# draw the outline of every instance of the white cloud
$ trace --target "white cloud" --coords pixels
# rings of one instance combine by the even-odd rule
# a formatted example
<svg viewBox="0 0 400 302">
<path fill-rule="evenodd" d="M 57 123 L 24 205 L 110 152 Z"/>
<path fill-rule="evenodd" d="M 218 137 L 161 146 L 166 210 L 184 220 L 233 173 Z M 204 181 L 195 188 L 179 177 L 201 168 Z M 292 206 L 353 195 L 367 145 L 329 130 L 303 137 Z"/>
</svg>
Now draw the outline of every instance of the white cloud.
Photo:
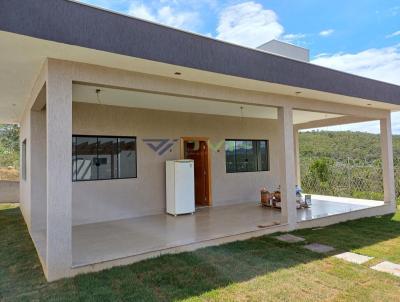
<svg viewBox="0 0 400 302">
<path fill-rule="evenodd" d="M 391 8 L 390 7 L 390 11 L 389 9 L 391 16 L 396 16 L 400 14 L 400 6 L 396 6 Z"/>
<path fill-rule="evenodd" d="M 145 5 L 141 3 L 133 3 L 130 7 L 128 13 L 133 16 L 143 19 L 155 22 L 156 20 L 156 16 L 153 15 L 150 9 Z"/>
<path fill-rule="evenodd" d="M 318 34 L 321 36 L 326 37 L 331 35 L 335 32 L 334 31 L 333 29 L 327 29 L 322 31 Z"/>
<path fill-rule="evenodd" d="M 156 8 L 147 5 L 142 2 L 134 1 L 130 6 L 128 13 L 133 16 L 147 20 L 167 25 L 173 27 L 190 30 L 194 30 L 200 21 L 199 16 L 196 12 L 188 11 L 184 11 L 174 8 L 167 4 Z M 167 1 L 163 1 L 163 5 L 167 3 Z"/>
<path fill-rule="evenodd" d="M 331 55 L 321 55 L 312 61 L 312 63 L 330 68 L 347 72 L 374 79 L 400 85 L 400 44 L 390 47 L 374 49 L 370 49 L 357 53 L 351 54 L 343 53 L 339 53 Z M 379 124 L 374 122 L 357 125 L 339 126 L 330 129 L 343 130 L 354 130 L 371 132 L 375 133 L 379 133 Z M 394 113 L 392 117 L 392 125 L 394 133 L 400 134 L 400 113 Z"/>
<path fill-rule="evenodd" d="M 386 38 L 392 38 L 398 36 L 400 36 L 400 29 L 399 31 L 393 32 L 393 33 L 386 36 Z"/>
<path fill-rule="evenodd" d="M 286 34 L 282 36 L 282 39 L 284 42 L 293 43 L 299 40 L 306 38 L 308 36 L 305 34 L 300 33 L 296 34 Z"/>
<path fill-rule="evenodd" d="M 312 63 L 339 70 L 359 75 L 400 85 L 400 44 L 390 47 L 374 49 L 369 49 L 355 54 L 339 53 L 331 55 L 320 56 L 313 60 Z"/>
<path fill-rule="evenodd" d="M 270 40 L 279 38 L 283 34 L 284 30 L 283 26 L 278 22 L 278 18 L 274 11 L 265 9 L 261 4 L 251 1 L 226 7 L 220 14 L 217 30 L 217 38 L 226 41 L 252 47 L 256 47 Z"/>
<path fill-rule="evenodd" d="M 273 10 L 265 9 L 262 4 L 253 1 L 249 1 L 229 6 L 226 6 L 217 0 L 155 0 L 151 1 L 139 0 L 77 0 L 124 12 L 132 16 L 173 27 L 199 32 L 204 27 L 200 13 L 209 12 L 213 14 L 219 12 L 216 35 L 212 35 L 208 31 L 204 31 L 207 36 L 213 37 L 230 42 L 251 47 L 255 47 L 260 45 L 273 39 L 279 39 L 283 41 L 295 44 L 305 44 L 301 40 L 308 35 L 301 33 L 284 34 L 284 27 L 279 23 L 277 14 Z"/>
<path fill-rule="evenodd" d="M 161 8 L 157 11 L 158 19 L 162 23 L 171 26 L 179 28 L 185 28 L 190 29 L 195 27 L 198 23 L 198 17 L 197 13 L 193 12 L 180 12 L 175 11 L 169 6 L 165 6 Z"/>
</svg>

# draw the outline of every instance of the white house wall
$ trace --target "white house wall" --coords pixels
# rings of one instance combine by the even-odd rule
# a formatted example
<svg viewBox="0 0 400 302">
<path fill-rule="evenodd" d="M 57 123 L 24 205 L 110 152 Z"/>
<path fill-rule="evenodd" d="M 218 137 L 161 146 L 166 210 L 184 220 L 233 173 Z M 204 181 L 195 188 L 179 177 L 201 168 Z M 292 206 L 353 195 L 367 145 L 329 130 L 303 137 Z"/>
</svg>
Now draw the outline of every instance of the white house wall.
<svg viewBox="0 0 400 302">
<path fill-rule="evenodd" d="M 30 129 L 31 135 L 30 148 L 32 156 L 32 159 L 29 167 L 31 179 L 30 180 L 31 184 L 30 195 L 32 227 L 32 231 L 42 230 L 46 229 L 47 198 L 47 179 L 46 172 L 47 162 L 46 164 L 47 156 L 47 152 L 46 148 L 47 144 L 46 129 L 47 129 L 46 122 L 46 110 L 34 111 L 32 109 L 30 120 Z"/>
<path fill-rule="evenodd" d="M 29 230 L 31 229 L 31 209 L 30 186 L 30 153 L 31 155 L 30 148 L 30 111 L 26 111 L 21 120 L 20 125 L 20 146 L 21 144 L 20 153 L 20 158 L 22 158 L 22 142 L 26 139 L 27 144 L 26 147 L 26 179 L 22 179 L 22 170 L 20 173 L 21 176 L 20 181 L 20 205 L 21 211 L 23 215 Z"/>
<path fill-rule="evenodd" d="M 279 184 L 279 161 L 281 154 L 279 150 L 279 134 L 277 120 L 257 119 L 244 119 L 210 115 L 172 112 L 98 105 L 83 103 L 73 103 L 73 134 L 93 135 L 137 136 L 138 179 L 108 180 L 81 182 L 73 182 L 72 214 L 73 224 L 81 224 L 161 213 L 165 211 L 165 161 L 169 159 L 180 159 L 180 145 L 178 140 L 168 152 L 160 156 L 144 143 L 142 139 L 179 139 L 183 137 L 209 137 L 211 144 L 212 197 L 214 206 L 247 201 L 258 201 L 260 197 L 260 188 L 267 187 L 271 190 L 276 189 Z M 225 139 L 266 139 L 270 141 L 270 172 L 256 172 L 227 174 L 225 166 Z"/>
<path fill-rule="evenodd" d="M 35 107 L 35 104 L 38 99 L 38 97 L 46 82 L 47 76 L 47 72 L 48 64 L 46 59 L 39 71 L 38 69 L 38 76 L 32 84 L 31 94 L 27 97 L 27 104 L 22 115 L 20 119 L 20 145 L 26 139 L 27 143 L 26 150 L 26 181 L 21 176 L 20 183 L 20 205 L 21 211 L 23 215 L 29 230 L 31 231 L 31 219 L 32 221 L 31 212 L 31 165 L 32 161 L 31 148 L 31 109 Z M 46 215 L 43 212 L 42 215 Z M 22 176 L 22 173 L 19 174 Z M 22 152 L 20 155 L 22 156 Z M 42 202 L 46 202 L 45 200 Z"/>
</svg>

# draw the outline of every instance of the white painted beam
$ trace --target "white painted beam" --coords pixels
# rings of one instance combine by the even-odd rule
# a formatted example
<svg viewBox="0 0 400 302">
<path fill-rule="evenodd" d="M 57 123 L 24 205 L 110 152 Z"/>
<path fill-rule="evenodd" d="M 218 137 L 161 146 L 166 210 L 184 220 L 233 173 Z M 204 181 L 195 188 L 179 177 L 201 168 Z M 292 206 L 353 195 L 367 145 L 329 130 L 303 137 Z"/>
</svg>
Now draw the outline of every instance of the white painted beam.
<svg viewBox="0 0 400 302">
<path fill-rule="evenodd" d="M 344 116 L 340 117 L 330 118 L 325 119 L 308 122 L 295 125 L 295 129 L 300 130 L 317 128 L 324 127 L 343 125 L 357 123 L 366 122 L 375 120 L 377 119 L 372 118 L 356 116 Z"/>
</svg>

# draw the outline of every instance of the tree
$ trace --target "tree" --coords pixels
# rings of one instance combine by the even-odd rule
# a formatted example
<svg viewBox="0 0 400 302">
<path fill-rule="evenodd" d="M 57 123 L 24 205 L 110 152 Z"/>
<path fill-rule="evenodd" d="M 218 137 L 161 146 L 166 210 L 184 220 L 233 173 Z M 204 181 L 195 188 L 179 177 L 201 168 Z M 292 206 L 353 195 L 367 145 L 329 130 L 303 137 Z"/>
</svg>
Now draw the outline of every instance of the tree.
<svg viewBox="0 0 400 302">
<path fill-rule="evenodd" d="M 0 125 L 0 144 L 9 152 L 18 152 L 19 150 L 19 137 L 20 129 L 18 125 L 10 124 L 2 124 L 4 125 Z"/>
<path fill-rule="evenodd" d="M 321 159 L 317 159 L 311 164 L 310 169 L 310 171 L 315 175 L 316 175 L 319 181 L 324 183 L 328 181 L 330 173 L 331 173 L 331 167 L 333 164 L 332 160 L 331 160 L 327 158 L 319 158 Z"/>
</svg>

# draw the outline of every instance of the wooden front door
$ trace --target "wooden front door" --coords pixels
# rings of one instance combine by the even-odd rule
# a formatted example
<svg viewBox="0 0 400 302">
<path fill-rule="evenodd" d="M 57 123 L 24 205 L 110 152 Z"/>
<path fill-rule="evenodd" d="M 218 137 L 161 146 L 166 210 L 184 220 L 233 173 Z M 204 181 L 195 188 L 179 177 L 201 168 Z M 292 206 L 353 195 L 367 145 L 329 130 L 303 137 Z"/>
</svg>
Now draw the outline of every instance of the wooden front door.
<svg viewBox="0 0 400 302">
<path fill-rule="evenodd" d="M 209 186 L 209 174 L 208 151 L 208 145 L 207 141 L 201 141 L 189 140 L 184 142 L 185 159 L 190 159 L 194 160 L 195 187 L 195 202 L 196 206 L 206 206 L 210 205 Z"/>
</svg>

